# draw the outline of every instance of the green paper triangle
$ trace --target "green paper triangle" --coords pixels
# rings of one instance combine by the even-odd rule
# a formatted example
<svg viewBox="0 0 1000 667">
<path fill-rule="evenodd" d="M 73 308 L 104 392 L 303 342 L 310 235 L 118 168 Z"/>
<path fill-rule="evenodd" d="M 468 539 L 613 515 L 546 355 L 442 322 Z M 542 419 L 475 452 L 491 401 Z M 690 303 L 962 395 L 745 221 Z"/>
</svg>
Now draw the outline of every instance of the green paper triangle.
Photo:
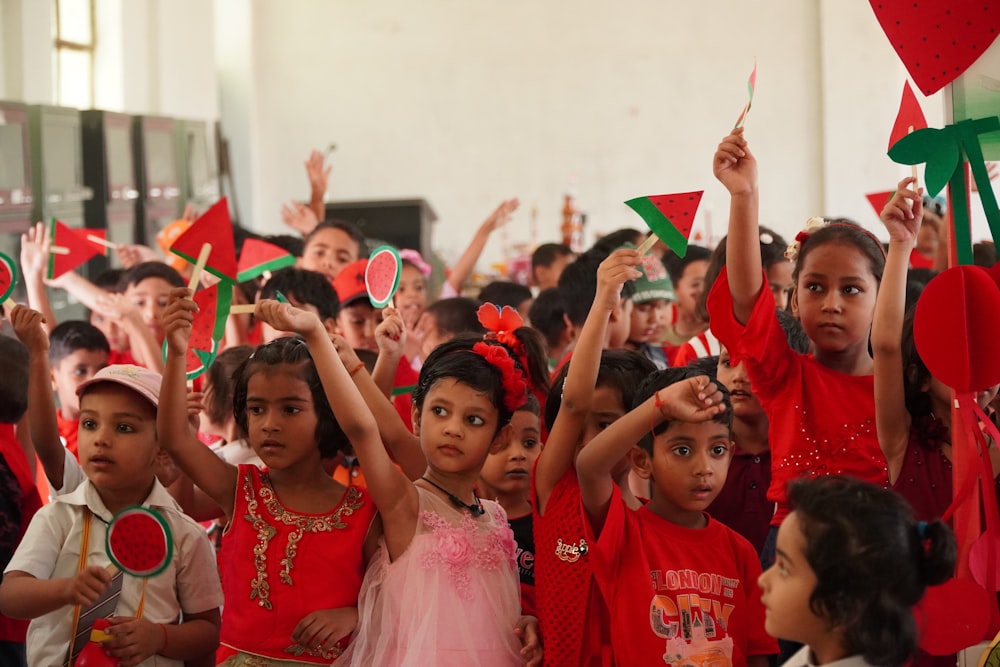
<svg viewBox="0 0 1000 667">
<path fill-rule="evenodd" d="M 682 193 L 639 197 L 624 202 L 642 218 L 651 231 L 680 257 L 685 257 L 696 212 L 704 191 L 695 191 Z"/>
</svg>

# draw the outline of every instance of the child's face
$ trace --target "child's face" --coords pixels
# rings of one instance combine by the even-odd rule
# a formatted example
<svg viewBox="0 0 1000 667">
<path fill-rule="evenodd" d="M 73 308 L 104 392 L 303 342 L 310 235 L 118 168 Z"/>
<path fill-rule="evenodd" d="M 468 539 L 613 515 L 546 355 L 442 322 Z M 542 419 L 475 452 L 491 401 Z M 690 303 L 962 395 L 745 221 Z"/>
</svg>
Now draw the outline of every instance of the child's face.
<svg viewBox="0 0 1000 667">
<path fill-rule="evenodd" d="M 773 296 L 778 310 L 783 310 L 787 308 L 790 293 L 794 286 L 794 281 L 792 277 L 794 267 L 791 261 L 781 261 L 766 268 L 765 270 L 768 284 Z"/>
<path fill-rule="evenodd" d="M 727 476 L 732 447 L 730 431 L 726 425 L 714 422 L 693 423 L 673 421 L 664 432 L 653 438 L 653 456 L 646 461 L 640 472 L 652 477 L 654 490 L 649 508 L 660 516 L 679 525 L 694 528 L 703 526 L 703 513 L 722 489 Z"/>
<path fill-rule="evenodd" d="M 619 389 L 609 386 L 597 386 L 592 397 L 591 408 L 585 418 L 582 438 L 580 446 L 584 446 L 601 432 L 626 413 L 621 393 Z"/>
<path fill-rule="evenodd" d="M 574 260 L 576 256 L 572 254 L 565 255 L 557 255 L 549 266 L 539 265 L 533 269 L 533 277 L 535 284 L 541 292 L 546 289 L 557 287 L 559 278 L 566 266 Z"/>
<path fill-rule="evenodd" d="M 354 349 L 365 349 L 377 352 L 378 348 L 375 338 L 375 329 L 381 321 L 381 311 L 375 309 L 365 300 L 358 300 L 346 306 L 342 306 L 337 317 L 337 326 L 340 333 Z"/>
<path fill-rule="evenodd" d="M 793 311 L 802 323 L 804 330 L 817 349 L 828 353 L 867 354 L 868 339 L 875 307 L 878 284 L 865 255 L 853 245 L 830 242 L 812 249 L 805 258 L 792 299 Z"/>
<path fill-rule="evenodd" d="M 328 276 L 331 280 L 336 277 L 345 266 L 357 260 L 359 252 L 358 244 L 342 229 L 327 228 L 319 231 L 314 234 L 304 249 L 300 264 L 302 268 L 319 272 Z"/>
<path fill-rule="evenodd" d="M 496 497 L 523 494 L 526 500 L 530 491 L 530 476 L 540 452 L 540 421 L 538 416 L 527 410 L 521 410 L 514 413 L 511 420 L 511 434 L 509 443 L 499 451 L 489 454 L 480 474 L 480 478 L 484 486 Z"/>
<path fill-rule="evenodd" d="M 417 333 L 421 341 L 421 355 L 425 360 L 438 345 L 448 341 L 451 337 L 446 335 L 439 329 L 436 316 L 432 313 L 424 312 L 419 319 L 417 329 Z"/>
<path fill-rule="evenodd" d="M 708 260 L 696 260 L 687 264 L 680 278 L 675 285 L 676 302 L 678 311 L 687 314 L 694 313 L 699 299 L 704 288 L 704 280 L 708 265 Z"/>
<path fill-rule="evenodd" d="M 734 418 L 742 420 L 755 420 L 766 416 L 758 398 L 753 394 L 745 367 L 742 362 L 734 367 L 730 365 L 730 358 L 727 348 L 721 347 L 717 368 L 717 380 L 729 390 L 733 410 Z"/>
<path fill-rule="evenodd" d="M 90 379 L 100 370 L 108 365 L 108 354 L 102 350 L 95 350 L 77 349 L 65 357 L 52 367 L 51 374 L 53 389 L 56 393 L 59 401 L 62 416 L 67 419 L 76 419 L 80 413 L 80 399 L 76 393 L 77 386 Z"/>
<path fill-rule="evenodd" d="M 810 645 L 815 651 L 819 642 L 828 642 L 831 634 L 828 623 L 811 610 L 809 600 L 817 584 L 817 579 L 805 555 L 806 539 L 801 529 L 798 514 L 793 511 L 783 521 L 778 531 L 775 563 L 760 575 L 758 583 L 762 591 L 762 602 L 765 608 L 765 630 L 772 636 Z"/>
<path fill-rule="evenodd" d="M 630 318 L 630 327 L 629 340 L 636 343 L 644 343 L 652 341 L 655 337 L 662 318 L 662 313 L 666 308 L 666 302 L 660 298 L 633 305 Z"/>
<path fill-rule="evenodd" d="M 123 328 L 118 325 L 118 323 L 109 317 L 93 311 L 90 316 L 90 323 L 101 331 L 105 336 L 112 351 L 123 352 L 130 350 L 130 345 L 128 336 Z"/>
<path fill-rule="evenodd" d="M 486 394 L 452 378 L 442 378 L 432 385 L 426 395 L 421 410 L 414 404 L 412 410 L 412 421 L 429 467 L 442 472 L 455 474 L 472 473 L 478 475 L 490 451 L 506 443 L 510 429 L 497 429 L 498 411 Z"/>
<path fill-rule="evenodd" d="M 156 411 L 147 400 L 128 388 L 111 382 L 102 382 L 89 387 L 80 402 L 80 418 L 78 436 L 80 462 L 88 478 L 96 487 L 109 510 L 117 511 L 128 505 L 141 503 L 148 494 L 154 477 L 156 457 L 159 451 L 156 433 Z"/>
<path fill-rule="evenodd" d="M 169 295 L 174 286 L 161 277 L 149 277 L 126 288 L 124 294 L 141 312 L 144 322 L 151 330 L 158 343 L 163 343 L 164 333 L 161 321 L 162 312 L 169 302 Z"/>
<path fill-rule="evenodd" d="M 426 281 L 423 275 L 417 268 L 410 264 L 403 264 L 398 289 L 394 298 L 395 305 L 407 326 L 411 328 L 416 325 L 427 301 L 427 294 Z"/>
<path fill-rule="evenodd" d="M 298 367 L 289 363 L 271 366 L 258 366 L 248 380 L 246 405 L 248 440 L 254 451 L 268 468 L 282 470 L 304 462 L 308 465 L 319 465 L 320 452 L 316 439 L 318 420 L 310 388 L 302 378 Z"/>
</svg>

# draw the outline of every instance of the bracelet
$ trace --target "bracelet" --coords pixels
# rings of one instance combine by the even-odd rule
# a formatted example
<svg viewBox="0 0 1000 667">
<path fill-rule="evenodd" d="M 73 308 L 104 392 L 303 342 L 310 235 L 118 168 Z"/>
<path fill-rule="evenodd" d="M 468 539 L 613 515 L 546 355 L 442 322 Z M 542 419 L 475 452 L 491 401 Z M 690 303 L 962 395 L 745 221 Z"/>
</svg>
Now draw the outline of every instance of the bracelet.
<svg viewBox="0 0 1000 667">
<path fill-rule="evenodd" d="M 663 411 L 663 407 L 665 403 L 661 398 L 659 391 L 654 392 L 654 405 L 664 419 L 668 418 Z"/>
<path fill-rule="evenodd" d="M 168 645 L 168 635 L 166 627 L 164 624 L 157 624 L 161 629 L 163 633 L 163 645 L 160 651 L 161 652 L 166 650 Z"/>
<path fill-rule="evenodd" d="M 349 376 L 354 377 L 356 373 L 365 367 L 365 366 L 364 362 L 359 362 L 358 365 L 349 371 Z"/>
</svg>

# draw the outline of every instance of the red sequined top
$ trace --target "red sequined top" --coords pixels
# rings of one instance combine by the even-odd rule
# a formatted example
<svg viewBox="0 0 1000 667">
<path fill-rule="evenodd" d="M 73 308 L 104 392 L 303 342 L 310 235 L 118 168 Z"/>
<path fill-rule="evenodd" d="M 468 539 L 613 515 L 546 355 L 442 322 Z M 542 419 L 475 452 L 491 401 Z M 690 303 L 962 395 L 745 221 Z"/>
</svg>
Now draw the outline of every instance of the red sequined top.
<svg viewBox="0 0 1000 667">
<path fill-rule="evenodd" d="M 269 483 L 267 473 L 251 465 L 240 465 L 233 518 L 225 534 L 219 560 L 225 597 L 221 634 L 219 661 L 237 651 L 272 658 L 328 665 L 346 647 L 346 636 L 336 651 L 320 652 L 292 641 L 291 636 L 297 624 L 307 615 L 318 610 L 357 606 L 364 571 L 363 546 L 376 510 L 367 492 L 357 486 L 349 486 L 338 506 L 326 514 L 296 514 L 283 506 Z"/>
</svg>

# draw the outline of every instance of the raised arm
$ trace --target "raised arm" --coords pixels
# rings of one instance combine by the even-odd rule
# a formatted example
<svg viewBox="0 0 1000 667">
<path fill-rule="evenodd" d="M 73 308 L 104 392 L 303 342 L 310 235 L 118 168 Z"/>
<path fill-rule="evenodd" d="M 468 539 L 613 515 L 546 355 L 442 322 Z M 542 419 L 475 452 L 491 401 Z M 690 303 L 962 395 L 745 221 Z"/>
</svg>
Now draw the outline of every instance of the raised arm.
<svg viewBox="0 0 1000 667">
<path fill-rule="evenodd" d="M 901 344 L 905 306 L 907 266 L 923 216 L 921 193 L 910 189 L 917 182 L 911 177 L 899 182 L 896 192 L 879 215 L 890 236 L 889 249 L 875 308 L 871 337 L 873 355 L 877 438 L 887 461 L 890 484 L 894 483 L 899 475 L 908 442 L 912 419 L 905 405 L 904 375 L 905 371 Z"/>
<path fill-rule="evenodd" d="M 9 315 L 10 321 L 17 337 L 29 350 L 28 420 L 31 437 L 38 459 L 41 463 L 47 479 L 52 489 L 62 489 L 64 468 L 66 452 L 59 435 L 48 354 L 49 343 L 42 316 L 39 312 L 19 305 L 15 307 Z"/>
<path fill-rule="evenodd" d="M 51 332 L 58 323 L 54 315 L 45 287 L 45 280 L 50 254 L 51 241 L 48 226 L 40 222 L 21 236 L 20 263 L 29 306 L 40 313 L 43 318 L 43 324 L 46 332 Z"/>
<path fill-rule="evenodd" d="M 641 261 L 641 257 L 635 249 L 622 248 L 614 251 L 600 264 L 597 274 L 597 288 L 595 298 L 574 348 L 562 394 L 560 408 L 536 467 L 534 482 L 539 514 L 543 514 L 553 488 L 574 464 L 574 456 L 584 431 L 585 419 L 590 409 L 599 371 L 610 315 L 619 304 L 624 283 L 642 276 L 636 267 Z"/>
<path fill-rule="evenodd" d="M 677 420 L 687 422 L 706 422 L 724 410 L 722 394 L 718 387 L 704 375 L 670 385 L 656 392 L 651 397 L 600 432 L 579 454 L 576 464 L 584 507 L 596 534 L 600 533 L 609 510 L 614 484 L 612 471 L 646 433 L 665 420 Z"/>
<path fill-rule="evenodd" d="M 305 163 L 305 167 L 310 185 L 310 202 L 309 207 L 313 212 L 317 220 L 325 220 L 325 196 L 328 188 L 330 175 L 332 170 L 332 166 L 326 166 L 323 153 L 314 149 Z"/>
<path fill-rule="evenodd" d="M 188 420 L 187 407 L 188 403 L 185 366 L 188 343 L 197 306 L 190 297 L 191 291 L 186 288 L 176 288 L 170 292 L 170 301 L 162 316 L 167 346 L 167 354 L 160 394 L 157 421 L 159 445 L 170 454 L 174 461 L 190 479 L 221 507 L 227 517 L 232 518 L 238 477 L 237 468 L 225 462 L 198 440 L 196 431 Z"/>
<path fill-rule="evenodd" d="M 466 249 L 452 268 L 447 281 L 456 294 L 460 294 L 464 282 L 472 272 L 492 232 L 507 222 L 511 214 L 519 207 L 519 202 L 516 198 L 503 201 L 479 227 Z"/>
<path fill-rule="evenodd" d="M 95 303 L 95 311 L 118 322 L 128 337 L 130 352 L 138 364 L 160 373 L 164 371 L 164 362 L 161 347 L 156 341 L 154 334 L 146 324 L 139 309 L 122 294 L 106 292 Z"/>
<path fill-rule="evenodd" d="M 759 200 L 757 170 L 757 163 L 743 135 L 744 128 L 737 128 L 720 143 L 713 159 L 713 170 L 717 179 L 724 184 L 730 194 L 730 215 L 726 251 L 730 290 L 736 319 L 744 324 L 748 321 L 755 301 L 763 285 L 761 259 L 759 249 Z"/>
</svg>

